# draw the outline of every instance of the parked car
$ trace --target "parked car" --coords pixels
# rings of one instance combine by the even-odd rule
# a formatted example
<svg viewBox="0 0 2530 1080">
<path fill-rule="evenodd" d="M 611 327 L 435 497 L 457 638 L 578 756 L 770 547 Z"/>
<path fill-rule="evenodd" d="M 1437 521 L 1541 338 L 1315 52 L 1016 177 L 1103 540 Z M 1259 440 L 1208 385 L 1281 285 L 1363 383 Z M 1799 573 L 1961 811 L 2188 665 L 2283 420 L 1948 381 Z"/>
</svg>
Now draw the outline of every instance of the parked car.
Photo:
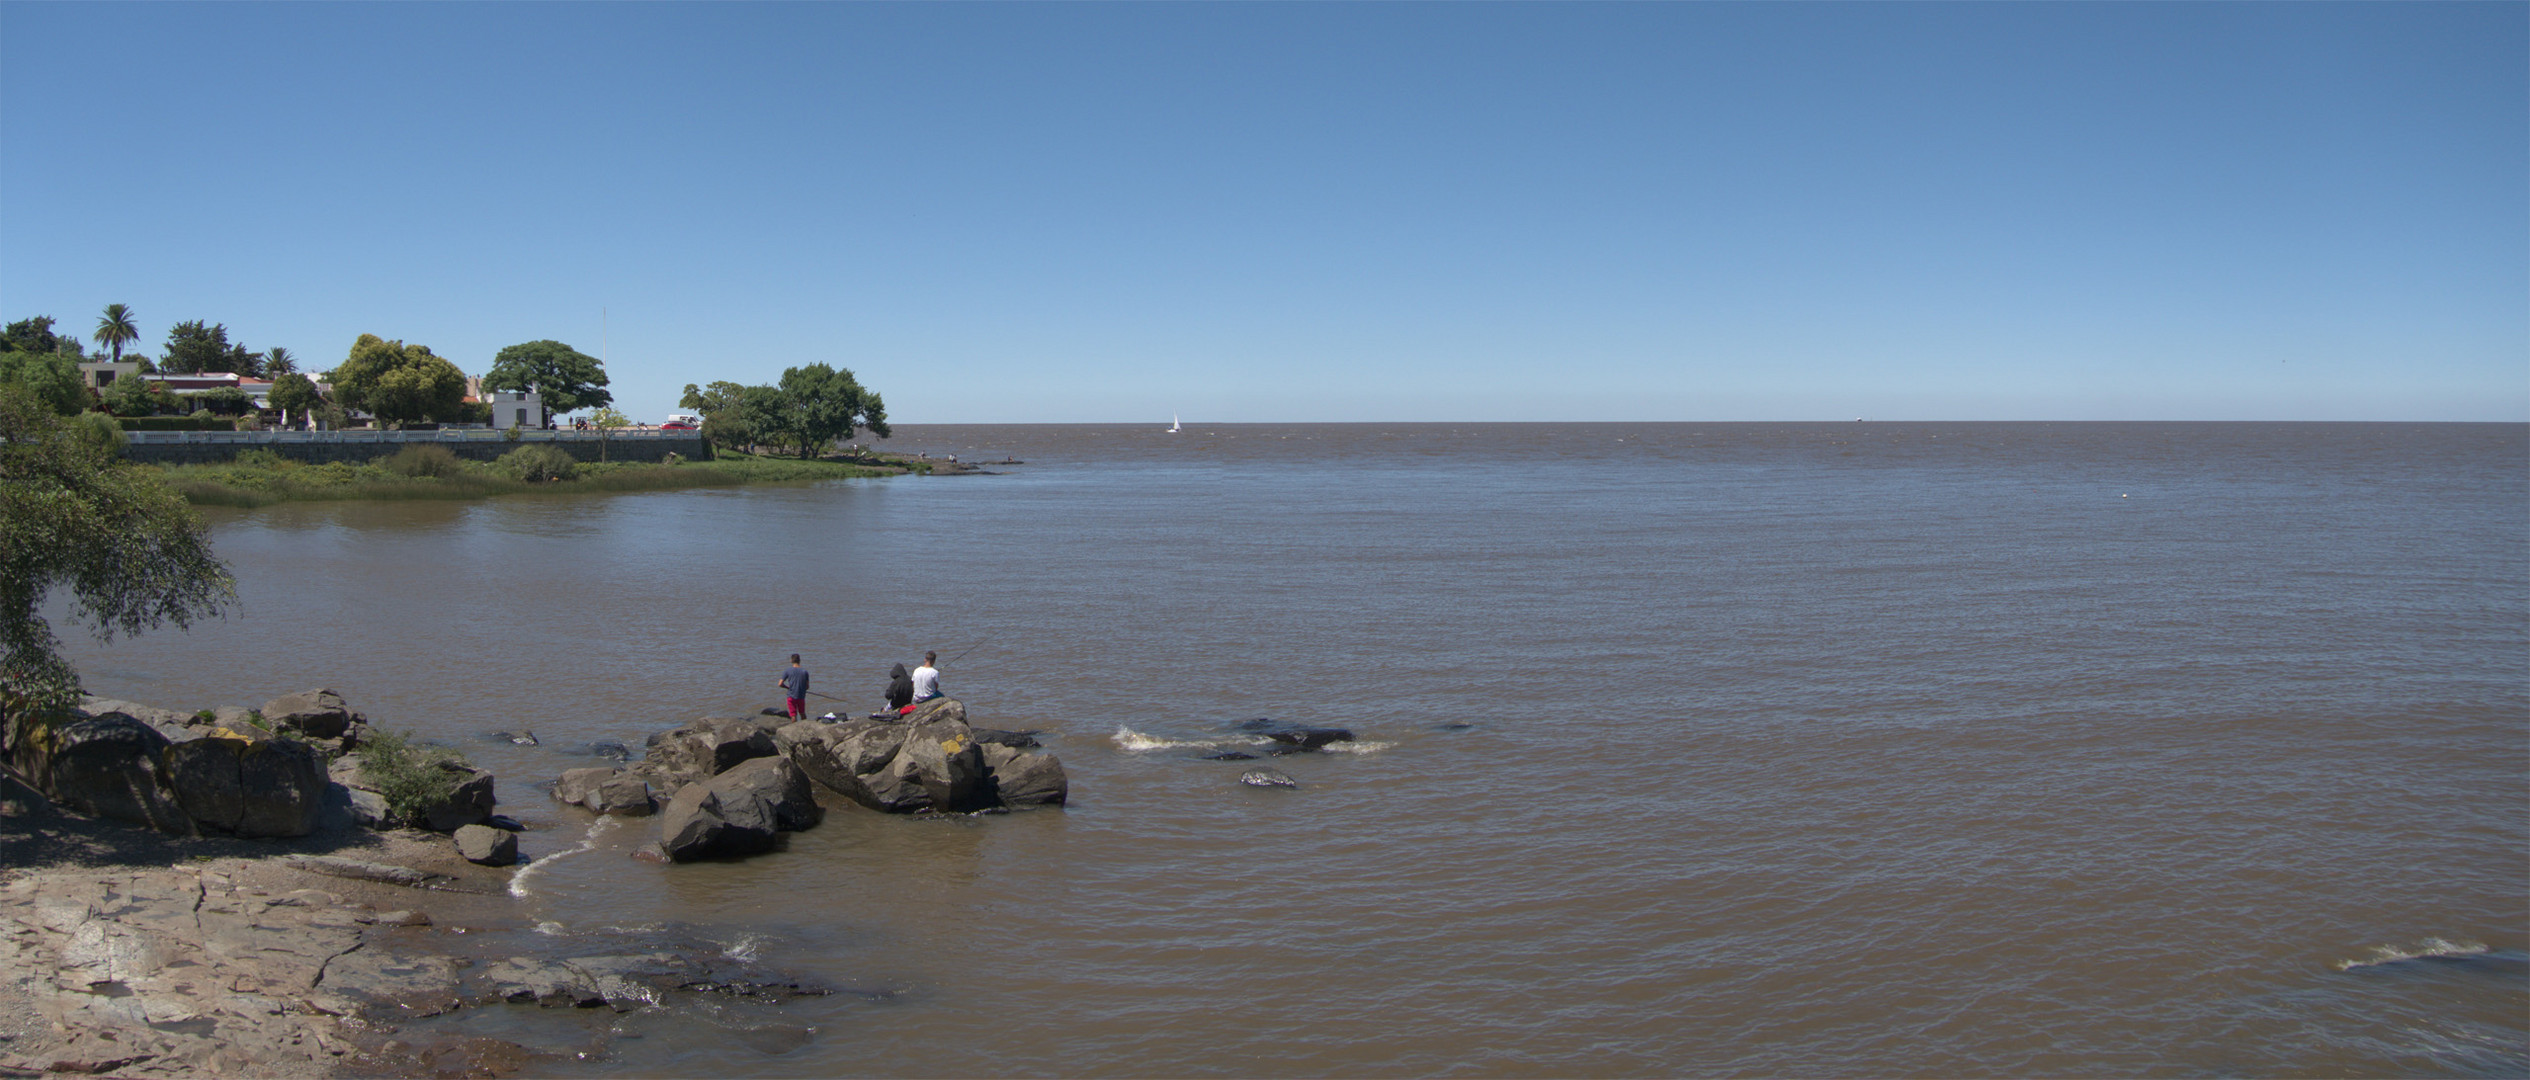
<svg viewBox="0 0 2530 1080">
<path fill-rule="evenodd" d="M 659 425 L 659 431 L 690 431 L 697 430 L 695 426 L 680 421 L 670 420 Z"/>
</svg>

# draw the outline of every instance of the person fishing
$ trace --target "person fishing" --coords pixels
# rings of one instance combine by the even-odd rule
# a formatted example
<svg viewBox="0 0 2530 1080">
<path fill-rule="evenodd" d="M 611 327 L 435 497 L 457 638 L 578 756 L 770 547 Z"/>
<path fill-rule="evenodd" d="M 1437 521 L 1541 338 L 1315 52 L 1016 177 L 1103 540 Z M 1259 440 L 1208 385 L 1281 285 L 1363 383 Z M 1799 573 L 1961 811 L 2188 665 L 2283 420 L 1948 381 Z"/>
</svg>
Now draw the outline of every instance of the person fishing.
<svg viewBox="0 0 2530 1080">
<path fill-rule="evenodd" d="M 913 694 L 910 702 L 916 705 L 943 696 L 939 685 L 940 673 L 937 668 L 937 656 L 935 651 L 925 651 L 923 664 L 912 672 L 910 678 Z"/>
<path fill-rule="evenodd" d="M 900 662 L 892 665 L 889 674 L 890 680 L 885 692 L 887 708 L 880 716 L 899 715 L 911 707 L 914 694 L 913 683 L 905 666 Z"/>
<path fill-rule="evenodd" d="M 810 673 L 802 665 L 801 656 L 795 653 L 790 655 L 790 667 L 781 674 L 776 684 L 785 691 L 788 719 L 796 720 L 806 718 L 805 700 L 809 690 Z"/>
</svg>

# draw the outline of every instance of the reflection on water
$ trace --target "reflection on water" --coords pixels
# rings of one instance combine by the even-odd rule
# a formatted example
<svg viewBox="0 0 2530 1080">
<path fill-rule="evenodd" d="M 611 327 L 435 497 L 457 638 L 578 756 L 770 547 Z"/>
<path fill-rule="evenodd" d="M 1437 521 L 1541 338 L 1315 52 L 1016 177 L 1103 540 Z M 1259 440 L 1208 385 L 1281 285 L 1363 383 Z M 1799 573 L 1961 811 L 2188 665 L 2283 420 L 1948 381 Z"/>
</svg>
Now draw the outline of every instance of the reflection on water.
<svg viewBox="0 0 2530 1080">
<path fill-rule="evenodd" d="M 284 506 L 212 515 L 245 600 L 234 619 L 75 654 L 97 690 L 187 708 L 331 685 L 376 720 L 451 742 L 496 771 L 531 855 L 589 849 L 537 867 L 523 906 L 566 936 L 682 927 L 868 993 L 710 1019 L 710 1037 L 627 1017 L 590 1074 L 1085 1073 L 1148 1075 L 2313 1073 L 2515 1075 L 2530 1070 L 2521 749 L 2530 705 L 2530 491 L 2519 425 L 1867 425 L 1242 426 L 1168 436 L 1140 428 L 904 428 L 904 448 L 1029 461 L 996 474 L 586 498 Z M 840 809 L 776 857 L 666 868 L 628 858 L 655 825 L 598 830 L 536 789 L 602 741 L 767 705 L 786 654 L 803 653 L 819 691 L 874 707 L 890 662 L 949 655 L 945 684 L 991 726 L 1036 729 L 1073 776 L 1070 810 L 918 822 Z M 1241 787 L 1246 762 L 1200 760 L 1257 717 L 1353 727 L 1377 752 L 1273 758 L 1299 789 Z M 2485 949 L 2370 964 L 2441 940 Z M 481 739 L 529 727 L 538 748 Z"/>
</svg>

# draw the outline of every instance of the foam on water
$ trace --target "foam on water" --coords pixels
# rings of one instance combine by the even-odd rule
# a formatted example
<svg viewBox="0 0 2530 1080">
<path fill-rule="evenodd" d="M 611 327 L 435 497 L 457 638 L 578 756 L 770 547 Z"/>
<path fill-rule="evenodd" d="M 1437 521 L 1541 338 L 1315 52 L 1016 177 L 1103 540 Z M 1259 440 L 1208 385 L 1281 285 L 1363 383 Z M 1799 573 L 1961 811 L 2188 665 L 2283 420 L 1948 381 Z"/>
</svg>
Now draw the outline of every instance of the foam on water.
<svg viewBox="0 0 2530 1080">
<path fill-rule="evenodd" d="M 1352 754 L 1369 754 L 1376 753 L 1395 747 L 1395 742 L 1375 741 L 1338 741 L 1325 744 L 1318 749 L 1322 752 Z"/>
<path fill-rule="evenodd" d="M 746 935 L 726 947 L 722 954 L 725 958 L 744 963 L 751 963 L 756 960 L 762 940 L 758 935 Z"/>
<path fill-rule="evenodd" d="M 573 847 L 538 858 L 516 872 L 508 885 L 510 896 L 524 898 L 534 894 L 529 882 L 549 865 L 569 856 L 593 850 L 598 837 L 620 825 L 615 815 L 602 815 L 590 827 L 580 842 Z"/>
<path fill-rule="evenodd" d="M 1217 749 L 1223 744 L 1219 741 L 1205 740 L 1179 740 L 1147 735 L 1120 724 L 1111 738 L 1118 747 L 1129 752 L 1143 752 L 1159 750 L 1187 748 L 1198 749 Z"/>
<path fill-rule="evenodd" d="M 2437 937 L 2428 937 L 2413 946 L 2379 945 L 2371 947 L 2372 954 L 2369 958 L 2338 961 L 2334 966 L 2336 970 L 2343 971 L 2421 959 L 2466 957 L 2480 955 L 2489 951 L 2488 946 L 2477 942 L 2454 942 Z"/>
</svg>

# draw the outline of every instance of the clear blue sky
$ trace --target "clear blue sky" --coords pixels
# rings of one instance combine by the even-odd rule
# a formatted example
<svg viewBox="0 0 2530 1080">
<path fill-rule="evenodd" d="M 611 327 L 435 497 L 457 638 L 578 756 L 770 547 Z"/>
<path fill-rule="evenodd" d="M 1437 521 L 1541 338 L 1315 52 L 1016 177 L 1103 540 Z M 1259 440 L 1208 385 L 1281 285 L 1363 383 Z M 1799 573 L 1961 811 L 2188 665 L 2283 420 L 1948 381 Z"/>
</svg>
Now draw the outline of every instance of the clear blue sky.
<svg viewBox="0 0 2530 1080">
<path fill-rule="evenodd" d="M 479 374 L 500 346 L 549 336 L 608 357 L 620 405 L 655 421 L 689 381 L 773 382 L 783 367 L 820 360 L 854 369 L 902 422 L 1661 419 L 2530 419 L 2530 4 L 1602 5 L 56 4 L 0 3 L 0 316 L 53 315 L 85 333 L 107 302 L 130 303 L 153 353 L 174 321 L 200 318 L 329 368 L 364 331 L 424 344 Z"/>
</svg>

